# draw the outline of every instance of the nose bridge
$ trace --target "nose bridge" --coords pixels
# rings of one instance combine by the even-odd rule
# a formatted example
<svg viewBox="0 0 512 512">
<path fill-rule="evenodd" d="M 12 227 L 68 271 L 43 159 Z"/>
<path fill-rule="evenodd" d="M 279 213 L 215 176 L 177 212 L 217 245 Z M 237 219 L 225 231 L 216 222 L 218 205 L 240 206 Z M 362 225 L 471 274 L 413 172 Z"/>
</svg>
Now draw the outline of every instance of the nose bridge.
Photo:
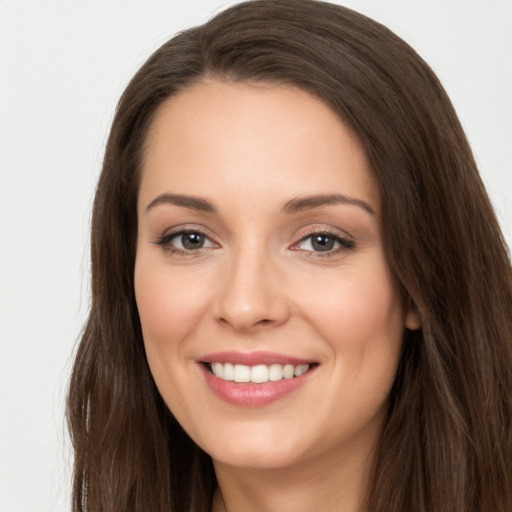
<svg viewBox="0 0 512 512">
<path fill-rule="evenodd" d="M 288 309 L 286 297 L 279 284 L 277 264 L 263 244 L 249 242 L 231 251 L 230 256 L 227 261 L 224 273 L 221 277 L 222 284 L 218 293 L 217 316 L 219 321 L 229 324 L 237 330 L 244 330 L 279 324 L 285 321 L 288 315 Z"/>
</svg>

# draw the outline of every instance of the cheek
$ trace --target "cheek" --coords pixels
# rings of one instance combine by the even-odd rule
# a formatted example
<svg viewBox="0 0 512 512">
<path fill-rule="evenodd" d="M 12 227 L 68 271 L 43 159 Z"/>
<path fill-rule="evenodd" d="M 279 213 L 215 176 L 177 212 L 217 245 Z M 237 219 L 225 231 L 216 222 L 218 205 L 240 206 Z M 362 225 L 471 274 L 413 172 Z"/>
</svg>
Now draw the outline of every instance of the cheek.
<svg viewBox="0 0 512 512">
<path fill-rule="evenodd" d="M 194 279 L 185 272 L 174 272 L 167 266 L 160 264 L 152 264 L 151 258 L 144 259 L 140 257 L 136 262 L 134 279 L 135 291 L 147 360 L 156 385 L 162 397 L 171 411 L 184 421 L 179 422 L 186 426 L 191 409 L 198 406 L 186 400 L 187 396 L 196 394 L 195 384 L 190 382 L 190 356 L 187 342 L 204 313 L 205 294 L 203 281 Z M 182 411 L 189 411 L 185 415 Z"/>
<path fill-rule="evenodd" d="M 372 424 L 372 418 L 382 418 L 386 411 L 389 392 L 395 379 L 401 351 L 404 328 L 404 313 L 401 301 L 386 270 L 374 269 L 366 274 L 355 273 L 351 276 L 345 275 L 340 283 L 326 283 L 323 292 L 315 295 L 317 300 L 312 300 L 303 308 L 310 313 L 310 323 L 314 323 L 330 352 L 328 366 L 334 387 L 340 390 L 331 396 L 329 410 L 336 419 L 333 423 L 338 426 L 343 423 L 344 428 L 339 430 L 355 431 L 363 425 Z"/>
<path fill-rule="evenodd" d="M 146 349 L 148 353 L 155 348 L 159 351 L 176 349 L 180 341 L 186 339 L 189 332 L 193 330 L 202 316 L 207 295 L 204 280 L 194 278 L 186 273 L 171 272 L 170 268 L 162 265 L 154 266 L 141 259 L 137 261 L 135 268 L 135 293 Z"/>
<path fill-rule="evenodd" d="M 335 370 L 340 377 L 356 386 L 369 387 L 389 387 L 394 378 L 400 354 L 405 322 L 403 306 L 387 269 L 384 265 L 379 263 L 372 266 L 366 266 L 364 271 L 360 272 L 355 269 L 350 272 L 345 272 L 337 279 L 325 280 L 321 287 L 318 280 L 315 287 L 306 284 L 309 294 L 297 292 L 297 296 L 308 297 L 303 300 L 301 309 L 309 324 L 313 324 L 329 348 Z"/>
<path fill-rule="evenodd" d="M 372 272 L 357 272 L 345 274 L 339 279 L 324 280 L 323 286 L 310 286 L 304 282 L 304 289 L 301 295 L 304 299 L 303 311 L 318 319 L 316 323 L 326 331 L 344 339 L 356 339 L 372 333 L 384 335 L 388 333 L 393 336 L 397 331 L 402 332 L 404 323 L 404 314 L 400 299 L 391 280 L 385 269 Z"/>
</svg>

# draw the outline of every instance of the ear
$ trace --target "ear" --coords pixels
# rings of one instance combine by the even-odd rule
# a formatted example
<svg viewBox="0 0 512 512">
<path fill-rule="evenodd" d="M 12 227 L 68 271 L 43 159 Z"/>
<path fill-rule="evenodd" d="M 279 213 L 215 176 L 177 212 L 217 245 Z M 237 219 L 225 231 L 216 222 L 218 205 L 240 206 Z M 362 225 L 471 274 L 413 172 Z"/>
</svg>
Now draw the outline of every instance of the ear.
<svg viewBox="0 0 512 512">
<path fill-rule="evenodd" d="M 417 330 L 421 329 L 422 325 L 420 315 L 418 311 L 414 305 L 409 309 L 407 310 L 405 318 L 405 327 L 410 330 Z"/>
</svg>

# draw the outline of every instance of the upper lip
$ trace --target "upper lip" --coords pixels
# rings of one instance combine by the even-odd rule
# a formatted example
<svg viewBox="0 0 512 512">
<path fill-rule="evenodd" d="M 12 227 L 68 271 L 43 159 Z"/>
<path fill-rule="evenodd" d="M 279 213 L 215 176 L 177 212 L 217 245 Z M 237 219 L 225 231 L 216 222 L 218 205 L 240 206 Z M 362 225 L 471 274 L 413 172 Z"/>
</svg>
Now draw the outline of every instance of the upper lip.
<svg viewBox="0 0 512 512">
<path fill-rule="evenodd" d="M 260 364 L 270 365 L 273 364 L 280 364 L 284 365 L 289 364 L 298 365 L 307 364 L 311 364 L 315 361 L 290 356 L 282 354 L 262 351 L 245 352 L 233 351 L 222 351 L 224 352 L 219 352 L 208 354 L 200 358 L 200 362 L 207 363 L 224 363 L 241 364 L 249 366 L 254 366 Z"/>
</svg>

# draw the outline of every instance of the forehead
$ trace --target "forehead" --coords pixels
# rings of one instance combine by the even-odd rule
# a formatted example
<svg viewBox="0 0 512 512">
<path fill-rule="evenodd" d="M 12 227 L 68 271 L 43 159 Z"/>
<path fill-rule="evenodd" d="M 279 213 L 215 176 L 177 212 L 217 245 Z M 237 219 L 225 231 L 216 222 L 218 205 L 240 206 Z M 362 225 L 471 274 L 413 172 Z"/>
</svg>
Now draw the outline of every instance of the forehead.
<svg viewBox="0 0 512 512">
<path fill-rule="evenodd" d="M 379 199 L 376 186 L 361 143 L 355 135 L 323 101 L 300 89 L 286 85 L 237 83 L 214 81 L 200 82 L 182 91 L 165 102 L 157 112 L 147 137 L 140 195 L 149 197 L 163 192 L 190 193 L 206 196 L 223 191 L 243 195 L 265 194 L 269 200 L 278 198 L 279 192 L 289 196 L 308 194 L 344 193 L 359 196 L 373 204 L 377 211 Z"/>
</svg>

